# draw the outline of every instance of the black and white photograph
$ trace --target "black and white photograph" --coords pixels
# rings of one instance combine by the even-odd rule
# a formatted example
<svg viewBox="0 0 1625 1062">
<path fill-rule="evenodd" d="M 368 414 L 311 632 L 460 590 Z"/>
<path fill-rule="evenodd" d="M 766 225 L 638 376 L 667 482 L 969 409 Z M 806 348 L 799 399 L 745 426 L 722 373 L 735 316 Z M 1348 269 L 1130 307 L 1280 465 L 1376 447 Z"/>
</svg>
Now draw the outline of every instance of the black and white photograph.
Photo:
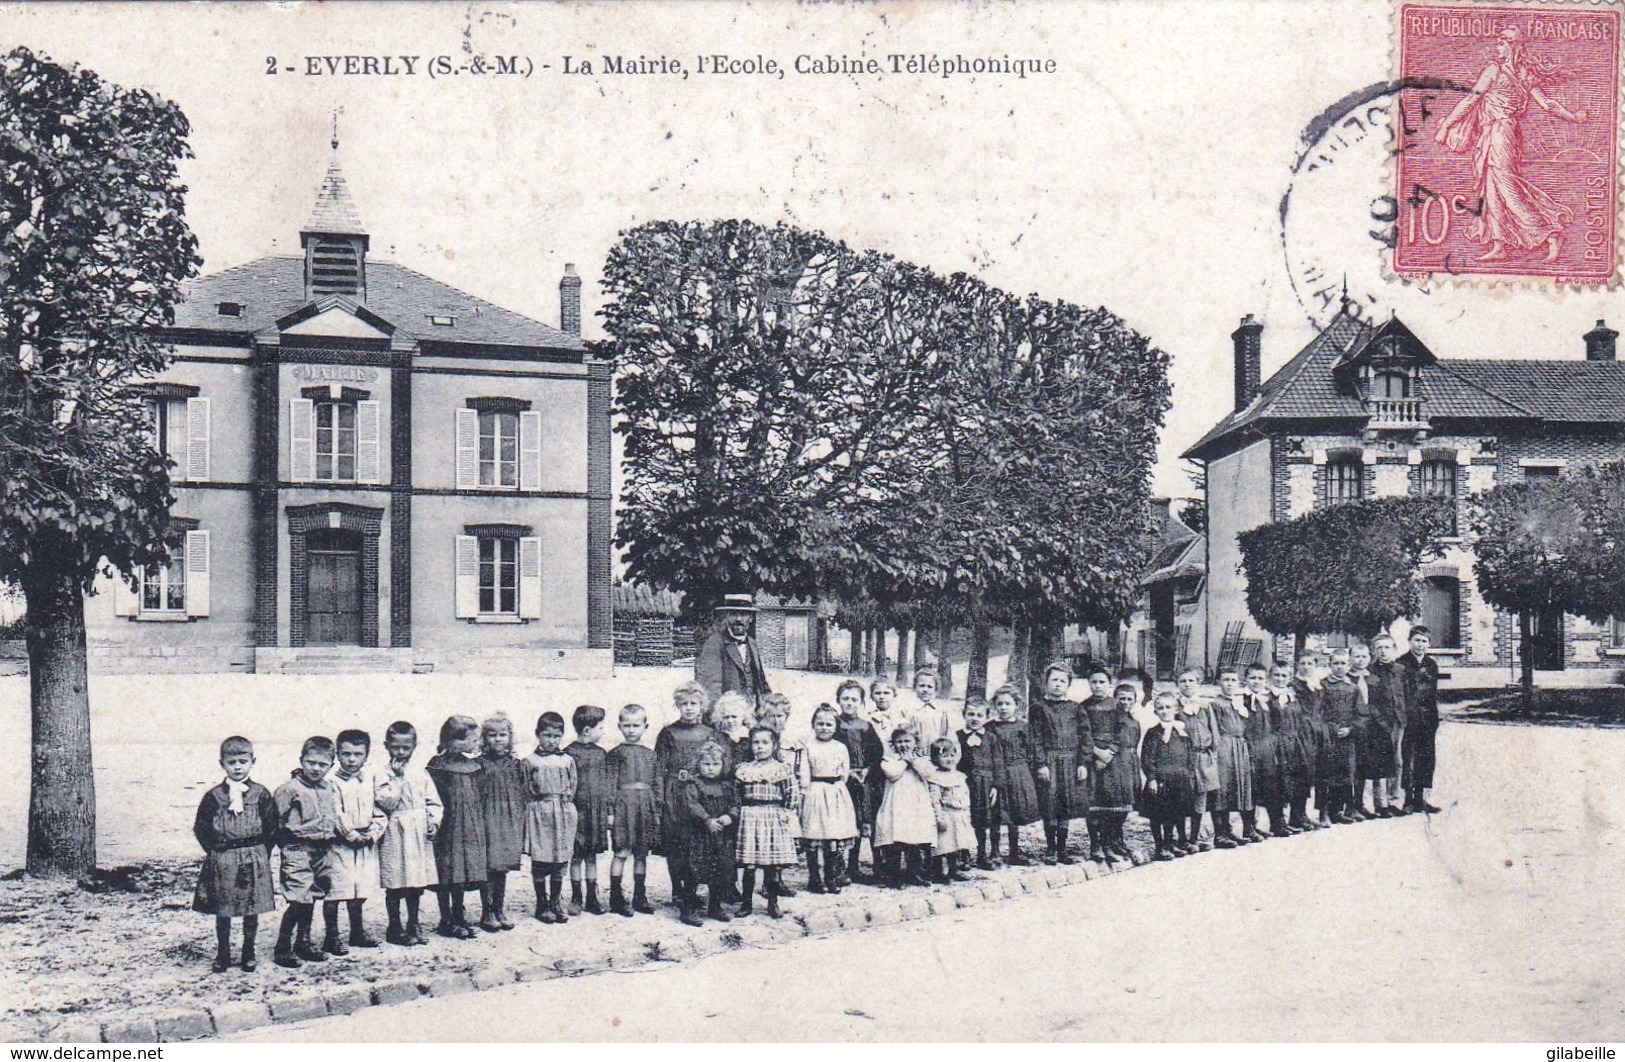
<svg viewBox="0 0 1625 1062">
<path fill-rule="evenodd" d="M 1625 8 L 1618 0 L 1015 0 L 108 3 L 0 2 L 0 1039 L 21 1047 L 166 1044 L 981 1043 L 1499 1045 L 1503 1058 L 1613 1060 L 1625 1023 L 1625 366 L 1620 362 Z"/>
</svg>

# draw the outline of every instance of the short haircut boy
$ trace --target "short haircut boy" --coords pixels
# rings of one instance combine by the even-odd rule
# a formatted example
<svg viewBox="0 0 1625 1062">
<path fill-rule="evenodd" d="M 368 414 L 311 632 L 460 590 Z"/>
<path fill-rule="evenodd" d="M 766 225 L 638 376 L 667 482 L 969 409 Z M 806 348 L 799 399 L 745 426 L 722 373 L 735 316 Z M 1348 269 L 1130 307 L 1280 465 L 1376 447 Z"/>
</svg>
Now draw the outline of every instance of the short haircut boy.
<svg viewBox="0 0 1625 1062">
<path fill-rule="evenodd" d="M 927 664 L 915 670 L 912 677 L 912 682 L 916 683 L 923 677 L 928 677 L 940 682 L 940 672 L 936 666 Z"/>
<path fill-rule="evenodd" d="M 313 751 L 324 753 L 332 757 L 335 753 L 335 745 L 331 738 L 319 735 L 306 738 L 301 748 L 300 757 L 302 759 Z"/>
<path fill-rule="evenodd" d="M 564 729 L 564 719 L 559 713 L 552 711 L 547 711 L 540 714 L 536 724 L 536 733 L 540 734 L 543 730 L 555 729 L 562 733 Z"/>
<path fill-rule="evenodd" d="M 252 744 L 247 738 L 233 735 L 224 740 L 220 745 L 219 756 L 222 761 L 230 755 L 248 754 L 253 757 L 254 749 Z"/>
<path fill-rule="evenodd" d="M 1267 675 L 1269 672 L 1269 667 L 1263 663 L 1255 661 L 1246 666 L 1246 675 L 1250 677 L 1255 674 Z"/>
<path fill-rule="evenodd" d="M 601 724 L 606 716 L 605 710 L 599 706 L 591 705 L 581 705 L 576 708 L 572 715 L 572 726 L 578 736 L 588 730 Z"/>
<path fill-rule="evenodd" d="M 362 747 L 370 751 L 371 745 L 370 733 L 357 729 L 346 729 L 339 733 L 336 740 L 336 745 L 340 747 L 347 745 Z"/>
<path fill-rule="evenodd" d="M 418 736 L 415 726 L 409 722 L 397 720 L 389 725 L 385 733 L 385 740 L 398 737 L 410 737 L 416 740 Z"/>
<path fill-rule="evenodd" d="M 624 722 L 637 717 L 647 717 L 647 711 L 645 707 L 636 703 L 631 703 L 623 705 L 619 712 L 618 717 L 619 722 Z"/>
<path fill-rule="evenodd" d="M 1431 637 L 1430 629 L 1426 625 L 1418 624 L 1411 627 L 1408 637 L 1414 637 L 1418 635 L 1426 637 Z"/>
</svg>

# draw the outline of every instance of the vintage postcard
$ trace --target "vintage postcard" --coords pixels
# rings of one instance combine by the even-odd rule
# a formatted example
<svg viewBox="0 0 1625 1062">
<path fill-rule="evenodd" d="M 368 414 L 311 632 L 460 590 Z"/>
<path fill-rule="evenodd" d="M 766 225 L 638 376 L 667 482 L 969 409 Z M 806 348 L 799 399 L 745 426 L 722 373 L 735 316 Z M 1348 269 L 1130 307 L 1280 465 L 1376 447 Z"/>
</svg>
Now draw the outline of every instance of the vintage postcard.
<svg viewBox="0 0 1625 1062">
<path fill-rule="evenodd" d="M 0 1039 L 22 1046 L 307 1044 L 328 1058 L 356 1042 L 742 1042 L 992 1042 L 1501 1044 L 1508 1056 L 1600 1060 L 1625 1035 L 1621 756 L 1625 754 L 1625 366 L 1620 362 L 1621 3 L 1357 0 L 477 3 L 0 3 Z"/>
</svg>

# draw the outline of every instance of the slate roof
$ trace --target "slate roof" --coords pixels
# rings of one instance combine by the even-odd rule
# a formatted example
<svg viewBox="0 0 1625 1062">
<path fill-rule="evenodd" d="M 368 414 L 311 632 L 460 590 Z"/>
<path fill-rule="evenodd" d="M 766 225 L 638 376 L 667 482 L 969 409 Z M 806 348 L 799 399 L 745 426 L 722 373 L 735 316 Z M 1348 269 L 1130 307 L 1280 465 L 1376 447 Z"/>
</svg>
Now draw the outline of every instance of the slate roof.
<svg viewBox="0 0 1625 1062">
<path fill-rule="evenodd" d="M 585 351 L 583 339 L 490 303 L 396 263 L 369 257 L 366 264 L 366 308 L 397 327 L 399 334 L 428 341 L 563 349 Z M 191 281 L 184 302 L 177 306 L 175 328 L 244 335 L 275 328 L 275 321 L 306 305 L 303 256 L 270 256 Z M 220 302 L 235 302 L 243 306 L 240 317 L 221 316 L 216 308 Z M 451 325 L 433 325 L 430 316 L 452 317 Z"/>
<path fill-rule="evenodd" d="M 1509 419 L 1564 423 L 1618 423 L 1625 420 L 1625 364 L 1617 361 L 1584 361 L 1439 358 L 1421 370 L 1418 390 L 1428 419 Z M 1348 315 L 1339 315 L 1291 360 L 1264 383 L 1258 398 L 1242 410 L 1231 412 L 1185 452 L 1184 457 L 1205 460 L 1229 452 L 1249 438 L 1265 433 L 1271 421 L 1364 420 L 1367 415 L 1359 396 L 1336 390 L 1332 369 L 1341 361 L 1356 357 L 1376 332 L 1368 325 Z"/>
<path fill-rule="evenodd" d="M 329 164 L 310 217 L 301 232 L 353 235 L 366 235 L 358 210 L 351 197 L 341 169 L 336 160 Z"/>
</svg>

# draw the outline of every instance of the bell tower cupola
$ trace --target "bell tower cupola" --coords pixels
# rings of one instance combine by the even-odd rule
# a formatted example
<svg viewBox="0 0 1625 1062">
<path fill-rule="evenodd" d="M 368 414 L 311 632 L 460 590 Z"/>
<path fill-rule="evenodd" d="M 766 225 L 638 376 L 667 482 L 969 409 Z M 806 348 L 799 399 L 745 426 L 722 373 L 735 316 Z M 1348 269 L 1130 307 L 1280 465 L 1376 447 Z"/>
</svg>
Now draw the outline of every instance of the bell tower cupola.
<svg viewBox="0 0 1625 1062">
<path fill-rule="evenodd" d="M 343 295 L 363 304 L 366 300 L 366 258 L 369 240 L 337 159 L 338 139 L 335 125 L 331 158 L 309 219 L 299 232 L 305 259 L 305 298 L 309 303 L 331 295 Z"/>
</svg>

